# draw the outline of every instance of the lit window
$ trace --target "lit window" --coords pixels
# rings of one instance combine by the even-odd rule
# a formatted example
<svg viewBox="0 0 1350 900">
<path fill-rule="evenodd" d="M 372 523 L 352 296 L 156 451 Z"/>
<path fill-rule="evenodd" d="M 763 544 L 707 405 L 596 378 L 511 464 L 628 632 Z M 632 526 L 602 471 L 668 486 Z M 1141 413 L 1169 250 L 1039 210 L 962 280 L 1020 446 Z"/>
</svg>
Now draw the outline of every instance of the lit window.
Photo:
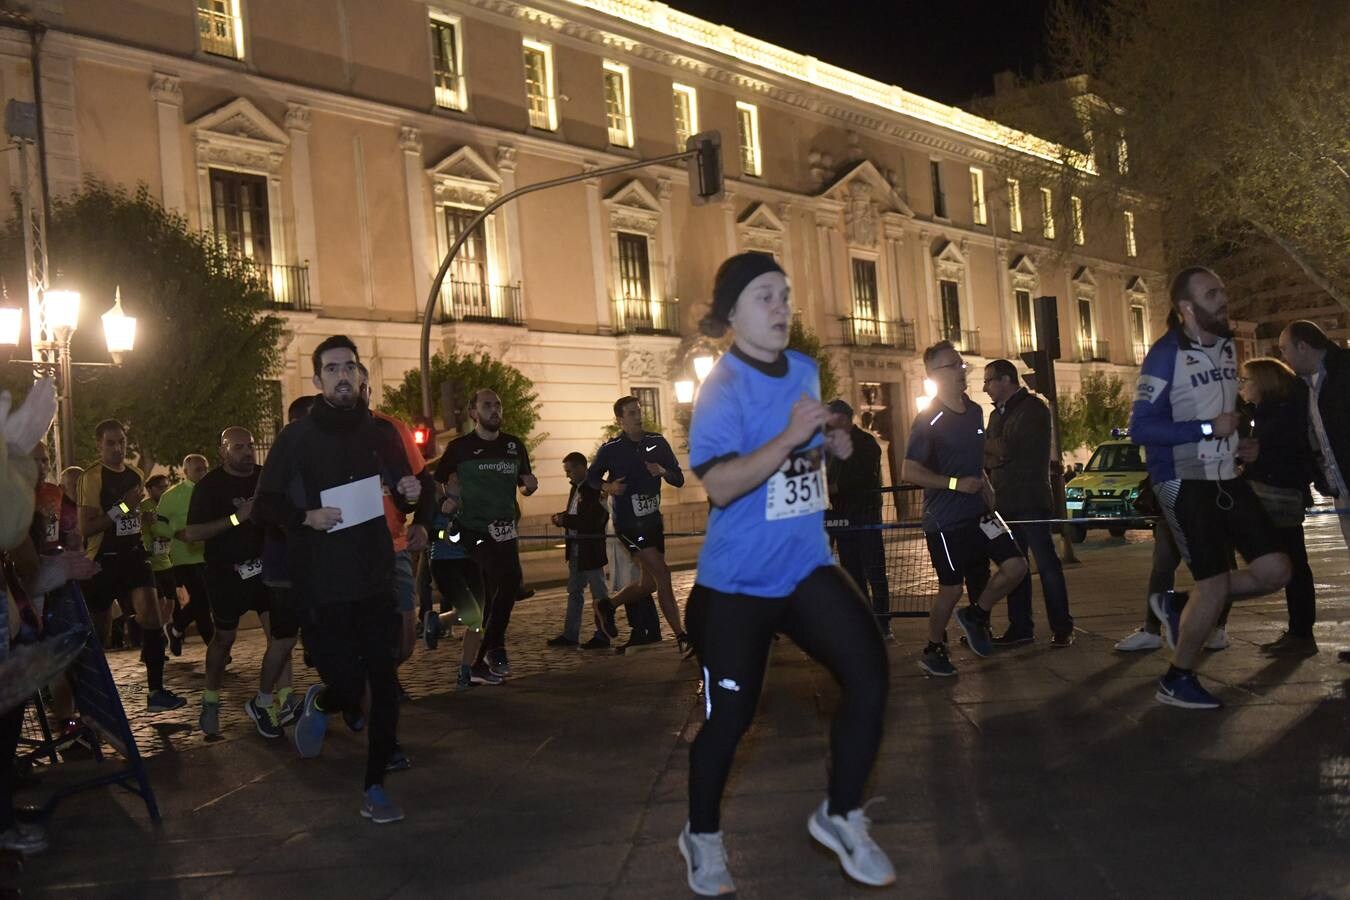
<svg viewBox="0 0 1350 900">
<path fill-rule="evenodd" d="M 1073 239 L 1075 244 L 1082 246 L 1085 242 L 1085 235 L 1083 217 L 1083 211 L 1081 198 L 1075 195 L 1071 195 L 1072 220 L 1073 228 Z"/>
<path fill-rule="evenodd" d="M 629 80 L 629 71 L 628 66 L 606 60 L 604 64 L 604 81 L 606 116 L 608 128 L 609 143 L 616 146 L 633 147 L 633 129 Z"/>
<path fill-rule="evenodd" d="M 696 89 L 678 83 L 673 85 L 673 108 L 677 150 L 685 150 L 688 138 L 699 132 Z"/>
<path fill-rule="evenodd" d="M 1007 178 L 1010 225 L 1011 232 L 1019 233 L 1023 231 L 1023 226 L 1020 195 L 1020 183 L 1018 179 Z"/>
<path fill-rule="evenodd" d="M 244 44 L 243 27 L 238 0 L 197 0 L 198 28 L 202 52 L 235 59 L 244 59 Z"/>
<path fill-rule="evenodd" d="M 1056 231 L 1053 204 L 1053 197 L 1051 189 L 1047 187 L 1041 187 L 1042 229 L 1043 237 L 1047 239 L 1055 239 Z"/>
<path fill-rule="evenodd" d="M 437 13 L 432 13 L 429 20 L 435 100 L 437 107 L 459 110 L 466 109 L 467 99 L 462 71 L 462 47 L 459 21 Z"/>
<path fill-rule="evenodd" d="M 557 111 L 551 45 L 525 39 L 523 43 L 523 53 L 526 95 L 530 127 L 553 132 L 557 129 Z"/>
<path fill-rule="evenodd" d="M 1124 214 L 1126 254 L 1130 257 L 1137 257 L 1137 248 L 1135 231 L 1134 214 L 1130 211 L 1125 211 Z"/>
<path fill-rule="evenodd" d="M 638 400 L 641 407 L 644 427 L 648 424 L 654 425 L 658 430 L 661 426 L 660 393 L 658 388 L 652 387 L 631 387 L 629 393 Z"/>
<path fill-rule="evenodd" d="M 983 171 L 977 168 L 970 168 L 971 183 L 972 213 L 974 224 L 987 224 L 987 212 L 985 200 L 984 180 Z"/>
<path fill-rule="evenodd" d="M 745 175 L 758 176 L 762 173 L 761 150 L 757 106 L 742 102 L 737 102 L 739 142 L 742 172 Z"/>
<path fill-rule="evenodd" d="M 1119 133 L 1116 144 L 1116 161 L 1118 173 L 1122 175 L 1129 175 L 1128 145 L 1123 131 Z"/>
</svg>

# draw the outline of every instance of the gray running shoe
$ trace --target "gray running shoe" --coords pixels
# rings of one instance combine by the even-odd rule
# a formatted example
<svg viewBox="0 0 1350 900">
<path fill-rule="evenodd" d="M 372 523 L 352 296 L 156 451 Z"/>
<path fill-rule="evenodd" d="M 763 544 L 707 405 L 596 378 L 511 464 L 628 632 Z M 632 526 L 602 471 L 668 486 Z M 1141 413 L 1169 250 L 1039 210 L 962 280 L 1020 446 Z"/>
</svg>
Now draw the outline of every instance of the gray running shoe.
<svg viewBox="0 0 1350 900">
<path fill-rule="evenodd" d="M 221 734 L 219 719 L 220 707 L 220 702 L 203 702 L 199 717 L 199 726 L 204 733 L 209 736 L 217 736 Z"/>
<path fill-rule="evenodd" d="M 957 610 L 954 618 L 966 637 L 968 645 L 973 653 L 980 657 L 987 657 L 993 652 L 992 639 L 987 616 L 981 616 L 971 607 L 964 607 Z"/>
<path fill-rule="evenodd" d="M 692 891 L 698 896 L 717 896 L 735 893 L 735 887 L 727 867 L 727 858 L 721 832 L 706 834 L 691 833 L 687 822 L 677 841 L 679 851 L 686 861 L 688 884 Z"/>
<path fill-rule="evenodd" d="M 896 876 L 893 866 L 886 855 L 870 836 L 868 829 L 871 823 L 861 808 L 853 810 L 845 816 L 829 815 L 827 799 L 814 812 L 808 820 L 808 830 L 812 837 L 821 844 L 836 853 L 846 874 L 858 882 L 871 886 L 886 886 L 894 883 Z"/>
<path fill-rule="evenodd" d="M 181 708 L 187 704 L 187 700 L 166 689 L 160 689 L 151 693 L 147 700 L 147 711 L 153 713 L 169 711 Z"/>
<path fill-rule="evenodd" d="M 489 650 L 485 655 L 484 661 L 493 674 L 504 678 L 510 676 L 511 670 L 505 649 Z"/>
<path fill-rule="evenodd" d="M 293 725 L 303 712 L 304 700 L 304 695 L 293 690 L 281 705 L 278 715 L 278 721 L 283 727 Z"/>
<path fill-rule="evenodd" d="M 311 686 L 306 692 L 303 705 L 304 709 L 293 730 L 293 738 L 299 754 L 303 758 L 313 758 L 318 756 L 322 750 L 328 723 L 328 714 L 317 706 L 317 701 L 324 690 L 324 685 L 320 683 Z"/>
</svg>

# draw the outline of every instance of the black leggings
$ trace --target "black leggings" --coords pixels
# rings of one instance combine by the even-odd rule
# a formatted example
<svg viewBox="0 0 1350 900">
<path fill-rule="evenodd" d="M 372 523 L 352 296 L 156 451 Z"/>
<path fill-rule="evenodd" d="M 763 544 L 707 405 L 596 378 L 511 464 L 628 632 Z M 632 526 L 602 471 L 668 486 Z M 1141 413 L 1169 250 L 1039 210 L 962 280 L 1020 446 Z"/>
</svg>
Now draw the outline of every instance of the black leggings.
<svg viewBox="0 0 1350 900">
<path fill-rule="evenodd" d="M 842 815 L 861 806 L 863 790 L 874 763 L 882 735 L 889 676 L 888 658 L 878 624 L 855 585 L 838 567 L 820 567 L 802 581 L 791 595 L 779 599 L 722 593 L 696 584 L 686 609 L 686 627 L 696 647 L 703 672 L 707 719 L 690 749 L 689 803 L 691 832 L 708 833 L 719 831 L 720 803 L 739 740 L 753 721 L 775 632 L 781 632 L 829 670 L 843 690 L 831 729 L 829 813 Z"/>
<path fill-rule="evenodd" d="M 471 539 L 470 556 L 481 572 L 485 590 L 483 639 L 475 664 L 482 663 L 488 651 L 505 650 L 505 637 L 516 598 L 523 580 L 516 540 L 498 543 L 489 536 L 475 534 L 465 531 L 466 538 Z"/>
</svg>

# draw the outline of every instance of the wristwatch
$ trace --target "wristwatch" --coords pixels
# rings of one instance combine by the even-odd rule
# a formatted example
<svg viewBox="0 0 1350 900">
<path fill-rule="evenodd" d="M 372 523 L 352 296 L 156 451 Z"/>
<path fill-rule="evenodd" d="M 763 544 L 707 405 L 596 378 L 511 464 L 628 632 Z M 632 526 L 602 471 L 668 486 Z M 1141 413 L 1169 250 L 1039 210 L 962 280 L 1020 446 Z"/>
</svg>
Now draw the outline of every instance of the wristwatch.
<svg viewBox="0 0 1350 900">
<path fill-rule="evenodd" d="M 1203 436 L 1208 437 L 1212 436 L 1214 430 L 1212 421 L 1203 421 L 1201 424 L 1201 431 Z"/>
</svg>

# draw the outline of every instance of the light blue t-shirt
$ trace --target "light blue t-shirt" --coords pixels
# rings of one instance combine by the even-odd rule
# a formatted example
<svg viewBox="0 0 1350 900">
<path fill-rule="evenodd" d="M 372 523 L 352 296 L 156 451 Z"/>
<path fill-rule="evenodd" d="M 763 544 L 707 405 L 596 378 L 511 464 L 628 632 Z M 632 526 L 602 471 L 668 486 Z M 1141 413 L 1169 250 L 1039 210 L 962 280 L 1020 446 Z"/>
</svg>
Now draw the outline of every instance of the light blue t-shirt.
<svg viewBox="0 0 1350 900">
<path fill-rule="evenodd" d="M 824 436 L 820 432 L 798 449 L 769 480 L 724 507 L 713 507 L 699 560 L 697 583 L 718 591 L 766 597 L 787 597 L 814 569 L 834 564 L 823 522 L 826 504 Z M 722 356 L 701 388 L 690 428 L 690 464 L 700 477 L 720 461 L 753 453 L 787 428 L 793 404 L 804 395 L 820 400 L 817 365 L 803 354 L 789 350 L 773 366 L 750 359 L 734 349 Z"/>
</svg>

